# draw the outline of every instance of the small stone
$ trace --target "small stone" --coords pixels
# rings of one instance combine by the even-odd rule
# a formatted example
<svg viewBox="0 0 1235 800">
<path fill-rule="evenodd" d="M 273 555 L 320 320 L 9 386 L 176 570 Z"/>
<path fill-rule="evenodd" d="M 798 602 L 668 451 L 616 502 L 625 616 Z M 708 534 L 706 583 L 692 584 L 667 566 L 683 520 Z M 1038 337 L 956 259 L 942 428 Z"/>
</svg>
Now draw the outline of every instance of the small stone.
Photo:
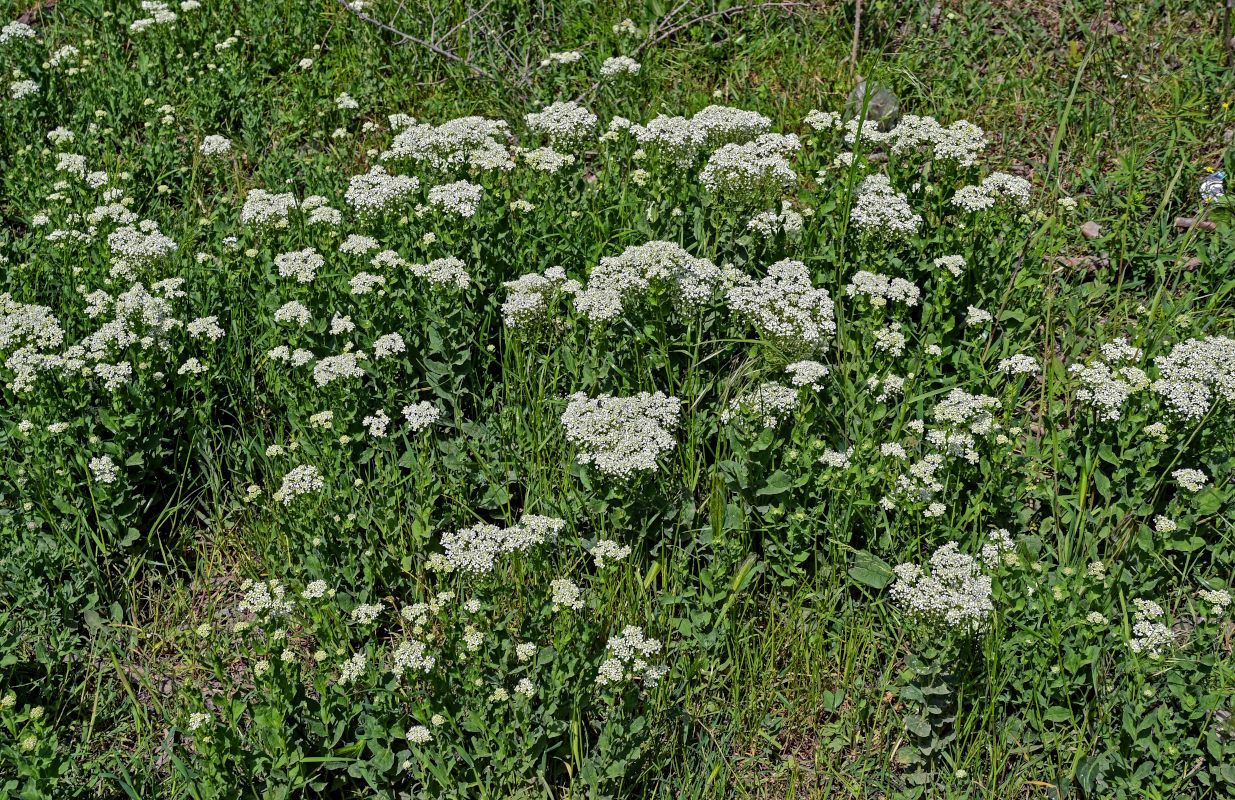
<svg viewBox="0 0 1235 800">
<path fill-rule="evenodd" d="M 864 104 L 866 108 L 865 119 L 879 123 L 881 130 L 889 130 L 900 117 L 899 99 L 888 88 L 862 80 L 849 95 L 845 109 L 845 115 L 850 118 L 862 116 Z"/>
<path fill-rule="evenodd" d="M 1101 229 L 1099 225 L 1092 221 L 1090 221 L 1081 226 L 1080 231 L 1085 238 L 1092 240 L 1098 238 L 1101 234 Z"/>
</svg>

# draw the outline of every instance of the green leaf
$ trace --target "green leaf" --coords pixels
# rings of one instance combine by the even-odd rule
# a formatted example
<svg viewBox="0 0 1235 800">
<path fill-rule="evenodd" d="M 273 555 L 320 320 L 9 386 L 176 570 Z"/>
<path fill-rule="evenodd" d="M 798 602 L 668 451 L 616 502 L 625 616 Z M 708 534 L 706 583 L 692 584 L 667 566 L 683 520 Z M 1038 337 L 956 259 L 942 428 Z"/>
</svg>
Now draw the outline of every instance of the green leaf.
<svg viewBox="0 0 1235 800">
<path fill-rule="evenodd" d="M 930 736 L 932 731 L 929 722 L 924 718 L 920 716 L 911 714 L 905 716 L 905 726 L 908 731 L 916 736 L 925 738 Z"/>
<path fill-rule="evenodd" d="M 1071 722 L 1074 719 L 1072 713 L 1066 708 L 1059 706 L 1054 706 L 1047 709 L 1043 716 L 1044 720 L 1055 723 Z"/>
<path fill-rule="evenodd" d="M 788 491 L 792 488 L 792 480 L 788 474 L 782 470 L 778 470 L 770 475 L 764 487 L 760 488 L 756 493 L 757 496 L 773 496 L 781 494 Z"/>
<path fill-rule="evenodd" d="M 849 576 L 857 582 L 871 587 L 877 590 L 883 589 L 892 579 L 894 574 L 891 566 L 877 556 L 865 551 L 860 551 L 855 554 L 853 565 L 848 570 Z"/>
</svg>

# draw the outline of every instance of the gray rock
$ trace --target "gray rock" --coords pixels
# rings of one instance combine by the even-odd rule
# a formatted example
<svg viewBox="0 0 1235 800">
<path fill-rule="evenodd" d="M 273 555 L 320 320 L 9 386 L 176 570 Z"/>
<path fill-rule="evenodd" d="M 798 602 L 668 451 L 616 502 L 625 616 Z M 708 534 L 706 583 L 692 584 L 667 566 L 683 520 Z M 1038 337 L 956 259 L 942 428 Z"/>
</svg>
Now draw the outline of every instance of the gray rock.
<svg viewBox="0 0 1235 800">
<path fill-rule="evenodd" d="M 846 118 L 861 117 L 864 105 L 866 109 L 865 119 L 879 123 L 881 130 L 887 131 L 898 121 L 900 114 L 899 100 L 889 89 L 863 79 L 851 92 L 846 103 L 845 114 Z"/>
</svg>

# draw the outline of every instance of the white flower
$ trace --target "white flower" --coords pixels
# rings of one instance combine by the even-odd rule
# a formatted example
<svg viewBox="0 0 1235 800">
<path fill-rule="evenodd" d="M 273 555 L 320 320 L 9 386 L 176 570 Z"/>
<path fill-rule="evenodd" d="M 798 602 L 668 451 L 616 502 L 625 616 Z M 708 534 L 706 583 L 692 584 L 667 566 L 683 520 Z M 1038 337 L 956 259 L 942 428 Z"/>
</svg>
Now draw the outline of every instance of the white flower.
<svg viewBox="0 0 1235 800">
<path fill-rule="evenodd" d="M 90 469 L 96 482 L 106 484 L 111 484 L 116 482 L 118 475 L 118 469 L 109 456 L 104 455 L 90 459 L 89 464 Z"/>
<path fill-rule="evenodd" d="M 275 256 L 274 262 L 281 277 L 294 277 L 298 283 L 311 283 L 315 278 L 317 270 L 324 266 L 326 260 L 312 246 L 303 250 L 284 253 Z"/>
<path fill-rule="evenodd" d="M 375 604 L 361 604 L 355 607 L 351 614 L 352 621 L 361 624 L 369 624 L 376 620 L 383 610 L 383 606 L 380 602 Z"/>
<path fill-rule="evenodd" d="M 39 92 L 40 88 L 36 82 L 27 79 L 18 81 L 10 84 L 9 91 L 10 97 L 15 100 L 18 100 L 28 96 Z"/>
<path fill-rule="evenodd" d="M 575 63 L 582 58 L 582 53 L 578 51 L 567 51 L 565 52 L 553 52 L 549 53 L 548 57 L 540 61 L 540 66 L 545 67 L 553 65 L 562 65 Z"/>
<path fill-rule="evenodd" d="M 759 419 L 765 428 L 775 427 L 792 415 L 800 403 L 799 390 L 776 382 L 765 382 L 731 400 L 727 409 L 721 413 L 721 422 L 727 422 L 739 416 L 747 416 Z"/>
<path fill-rule="evenodd" d="M 786 352 L 807 354 L 821 351 L 836 331 L 833 302 L 826 289 L 815 289 L 811 282 L 810 273 L 804 263 L 786 259 L 770 266 L 765 277 L 757 283 L 744 276 L 737 276 L 734 285 L 727 292 L 728 305 L 737 316 L 753 325 L 760 334 Z"/>
<path fill-rule="evenodd" d="M 372 217 L 395 208 L 406 201 L 419 187 L 419 180 L 413 176 L 392 175 L 379 165 L 373 165 L 367 173 L 353 176 L 349 182 L 349 187 L 345 194 L 345 201 L 362 217 Z"/>
<path fill-rule="evenodd" d="M 945 269 L 955 277 L 959 277 L 963 272 L 966 266 L 966 262 L 962 255 L 950 255 L 934 259 L 933 263 L 935 267 Z"/>
<path fill-rule="evenodd" d="M 1154 621 L 1164 616 L 1165 612 L 1157 603 L 1136 597 L 1133 601 L 1134 608 L 1134 623 L 1132 629 L 1133 637 L 1128 640 L 1128 647 L 1135 653 L 1145 653 L 1152 658 L 1159 657 L 1163 651 L 1175 643 L 1175 635 L 1171 628 L 1159 622 Z"/>
<path fill-rule="evenodd" d="M 1037 360 L 1030 356 L 1022 354 L 1018 354 L 1001 360 L 997 367 L 999 371 L 1010 375 L 1035 375 L 1038 371 Z"/>
<path fill-rule="evenodd" d="M 428 201 L 430 205 L 440 208 L 449 213 L 465 218 L 470 218 L 474 216 L 478 208 L 484 187 L 462 180 L 453 183 L 432 187 L 428 193 Z"/>
<path fill-rule="evenodd" d="M 929 559 L 929 574 L 919 565 L 903 563 L 894 568 L 897 579 L 890 591 L 893 600 L 909 614 L 920 621 L 965 632 L 975 632 L 984 629 L 993 610 L 991 578 L 983 572 L 979 563 L 971 557 L 959 552 L 957 542 L 949 542 L 935 551 Z"/>
<path fill-rule="evenodd" d="M 307 308 L 297 301 L 290 301 L 279 308 L 275 313 L 274 318 L 276 322 L 292 322 L 296 324 L 300 327 L 306 326 L 311 320 L 311 316 Z"/>
<path fill-rule="evenodd" d="M 677 446 L 672 431 L 677 427 L 682 401 L 657 391 L 654 395 L 644 391 L 633 397 L 616 397 L 606 394 L 593 399 L 581 392 L 570 396 L 570 401 L 561 419 L 568 440 L 576 446 L 578 462 L 585 465 L 590 464 L 608 476 L 626 479 L 638 472 L 657 470 L 657 457 Z"/>
<path fill-rule="evenodd" d="M 1193 421 L 1204 416 L 1216 400 L 1235 402 L 1235 338 L 1211 336 L 1204 339 L 1190 339 L 1175 345 L 1169 353 L 1152 359 L 1158 370 L 1159 379 L 1152 384 L 1152 390 L 1162 396 L 1171 412 L 1183 420 Z"/>
<path fill-rule="evenodd" d="M 601 67 L 600 71 L 601 77 L 610 78 L 614 78 L 623 74 L 638 75 L 641 65 L 632 58 L 625 56 L 606 58 Z"/>
<path fill-rule="evenodd" d="M 817 110 L 813 110 L 806 115 L 803 122 L 807 125 L 817 131 L 828 131 L 838 129 L 841 125 L 841 119 L 840 115 L 834 112 L 826 112 Z"/>
<path fill-rule="evenodd" d="M 666 241 L 651 241 L 646 244 L 627 247 L 620 255 L 602 258 L 590 274 L 585 288 L 575 293 L 575 306 L 578 311 L 593 322 L 609 321 L 621 315 L 628 305 L 646 302 L 651 295 L 668 294 L 677 305 L 693 311 L 704 306 L 721 286 L 723 276 L 720 270 L 707 259 L 697 258 L 675 243 Z"/>
<path fill-rule="evenodd" d="M 707 190 L 724 198 L 738 202 L 755 202 L 775 197 L 798 179 L 787 158 L 801 147 L 796 135 L 764 134 L 752 141 L 742 144 L 732 143 L 726 144 L 712 154 L 700 175 L 700 181 Z"/>
<path fill-rule="evenodd" d="M 23 39 L 33 39 L 36 35 L 34 28 L 24 22 L 13 21 L 0 28 L 0 46 L 6 45 L 11 42 Z"/>
<path fill-rule="evenodd" d="M 285 506 L 289 506 L 295 498 L 321 491 L 325 485 L 323 477 L 317 468 L 311 465 L 301 465 L 292 469 L 284 476 L 278 497 Z"/>
<path fill-rule="evenodd" d="M 593 556 L 596 569 L 603 569 L 606 565 L 606 559 L 613 561 L 623 560 L 630 554 L 631 549 L 628 545 L 624 545 L 612 540 L 600 540 L 588 552 Z"/>
<path fill-rule="evenodd" d="M 380 361 L 392 355 L 405 352 L 406 345 L 402 337 L 399 333 L 391 333 L 380 336 L 374 341 L 373 348 L 373 356 L 375 361 Z"/>
<path fill-rule="evenodd" d="M 1172 476 L 1182 487 L 1191 492 L 1195 493 L 1203 489 L 1208 480 L 1208 476 L 1201 470 L 1184 468 L 1173 471 Z"/>
<path fill-rule="evenodd" d="M 449 569 L 475 573 L 486 573 L 492 571 L 498 558 L 511 553 L 525 552 L 533 547 L 549 542 L 555 541 L 565 526 L 565 521 L 557 518 L 535 515 L 525 515 L 518 524 L 504 529 L 484 522 L 442 535 L 445 562 Z"/>
<path fill-rule="evenodd" d="M 554 145 L 570 146 L 591 138 L 595 135 L 597 116 L 573 101 L 558 101 L 544 108 L 539 112 L 528 113 L 525 117 L 525 121 L 532 132 L 547 137 Z"/>
<path fill-rule="evenodd" d="M 880 174 L 869 175 L 858 187 L 856 199 L 851 210 L 850 219 L 860 232 L 869 235 L 888 238 L 904 238 L 916 232 L 922 222 L 922 217 L 913 212 L 904 193 L 895 193 L 887 176 Z"/>
<path fill-rule="evenodd" d="M 987 324 L 993 321 L 993 317 L 989 312 L 969 304 L 967 311 L 966 320 L 966 324 L 970 326 L 982 325 Z"/>
<path fill-rule="evenodd" d="M 574 610 L 580 610 L 583 606 L 580 588 L 569 579 L 560 578 L 551 581 L 552 602 L 555 608 L 564 607 Z"/>
<path fill-rule="evenodd" d="M 440 410 L 427 400 L 417 403 L 404 406 L 401 412 L 408 423 L 409 429 L 414 433 L 423 430 L 439 420 L 440 416 Z"/>
<path fill-rule="evenodd" d="M 607 650 L 609 656 L 599 669 L 596 681 L 597 686 L 606 686 L 641 680 L 646 688 L 653 688 L 667 672 L 667 668 L 661 665 L 652 665 L 647 660 L 661 653 L 663 646 L 659 640 L 645 637 L 642 628 L 631 625 L 625 627 L 620 635 L 608 639 Z"/>
<path fill-rule="evenodd" d="M 515 166 L 509 152 L 501 141 L 510 138 L 506 121 L 470 116 L 448 121 L 438 126 L 408 122 L 394 139 L 390 149 L 381 155 L 383 161 L 412 160 L 442 172 L 465 165 L 484 170 L 510 170 Z"/>
<path fill-rule="evenodd" d="M 220 135 L 208 135 L 203 140 L 198 150 L 205 156 L 225 155 L 231 152 L 232 148 L 232 144 L 231 140 Z"/>
</svg>

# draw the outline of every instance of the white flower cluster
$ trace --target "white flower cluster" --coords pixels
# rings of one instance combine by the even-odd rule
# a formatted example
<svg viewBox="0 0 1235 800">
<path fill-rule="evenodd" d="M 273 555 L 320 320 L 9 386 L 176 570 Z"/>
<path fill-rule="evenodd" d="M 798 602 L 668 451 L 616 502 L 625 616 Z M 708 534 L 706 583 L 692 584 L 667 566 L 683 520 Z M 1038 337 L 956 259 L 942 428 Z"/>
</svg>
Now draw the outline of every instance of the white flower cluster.
<svg viewBox="0 0 1235 800">
<path fill-rule="evenodd" d="M 603 569 L 608 562 L 624 560 L 631 552 L 630 545 L 623 545 L 613 540 L 602 540 L 597 542 L 588 551 L 593 557 L 596 568 Z"/>
<path fill-rule="evenodd" d="M 722 422 L 727 423 L 740 416 L 758 419 L 765 428 L 777 427 L 782 421 L 790 418 L 799 405 L 799 389 L 775 382 L 765 382 L 747 391 L 730 401 L 728 408 L 723 411 L 720 416 Z"/>
<path fill-rule="evenodd" d="M 239 612 L 275 616 L 286 616 L 291 613 L 294 607 L 294 601 L 286 597 L 286 590 L 282 582 L 274 579 L 266 581 L 258 581 L 246 580 L 241 586 L 241 591 L 245 593 L 242 599 L 238 602 L 236 607 Z"/>
<path fill-rule="evenodd" d="M 391 655 L 392 663 L 391 673 L 401 677 L 408 671 L 427 673 L 432 670 L 436 663 L 436 657 L 427 653 L 427 646 L 424 642 L 414 639 L 410 639 L 401 643 Z M 427 729 L 423 729 L 427 734 Z"/>
<path fill-rule="evenodd" d="M 677 427 L 682 401 L 658 391 L 654 394 L 643 392 L 631 397 L 614 397 L 607 394 L 592 399 L 582 392 L 574 394 L 561 418 L 568 440 L 577 447 L 578 463 L 591 466 L 608 476 L 627 479 L 638 472 L 657 470 L 657 457 L 676 446 L 672 431 Z"/>
<path fill-rule="evenodd" d="M 1172 477 L 1184 488 L 1193 493 L 1201 491 L 1208 481 L 1208 477 L 1203 471 L 1189 468 L 1182 468 L 1172 472 Z"/>
<path fill-rule="evenodd" d="M 988 534 L 988 542 L 982 546 L 981 557 L 983 562 L 988 569 L 994 570 L 999 566 L 1000 562 L 1015 553 L 1015 543 L 1008 531 L 1004 528 L 992 529 Z"/>
<path fill-rule="evenodd" d="M 178 249 L 177 243 L 161 233 L 157 224 L 150 220 L 143 220 L 135 226 L 130 225 L 121 227 L 109 234 L 107 239 L 114 263 L 119 261 L 129 265 L 143 265 L 163 260 Z"/>
<path fill-rule="evenodd" d="M 779 194 L 798 179 L 787 157 L 800 149 L 800 142 L 795 135 L 764 134 L 745 144 L 730 143 L 724 145 L 710 156 L 700 176 L 700 182 L 707 190 L 724 198 L 741 203 L 764 201 Z"/>
<path fill-rule="evenodd" d="M 949 255 L 934 259 L 933 263 L 936 268 L 946 269 L 953 277 L 959 277 L 963 272 L 967 265 L 963 256 L 959 255 Z"/>
<path fill-rule="evenodd" d="M 691 126 L 700 133 L 704 148 L 715 148 L 730 144 L 739 144 L 748 142 L 770 132 L 772 120 L 756 112 L 727 106 L 711 105 L 696 113 L 690 120 Z M 796 136 L 789 135 L 767 140 L 765 147 L 786 154 L 798 151 L 800 144 Z"/>
<path fill-rule="evenodd" d="M 283 478 L 280 490 L 273 496 L 277 500 L 288 506 L 298 497 L 307 495 L 321 491 L 325 485 L 324 479 L 318 469 L 311 465 L 300 465 L 289 471 Z"/>
<path fill-rule="evenodd" d="M 547 137 L 556 146 L 570 146 L 592 138 L 595 134 L 598 119 L 596 115 L 572 101 L 558 101 L 544 108 L 539 112 L 528 113 L 525 117 L 526 124 L 533 133 Z"/>
<path fill-rule="evenodd" d="M 428 124 L 410 124 L 394 137 L 390 149 L 380 155 L 383 161 L 410 160 L 443 172 L 462 166 L 467 166 L 483 170 L 511 170 L 515 165 L 504 142 L 509 139 L 509 130 L 505 120 L 493 120 L 477 116 L 469 116 L 450 120 L 436 127 Z"/>
<path fill-rule="evenodd" d="M 91 458 L 89 462 L 89 467 L 92 473 L 94 479 L 97 483 L 110 484 L 115 483 L 118 477 L 118 469 L 109 456 L 103 456 Z"/>
<path fill-rule="evenodd" d="M 834 450 L 829 449 L 824 451 L 819 460 L 823 464 L 828 467 L 835 469 L 849 469 L 852 465 L 851 458 L 855 451 L 855 447 L 851 446 L 844 451 Z"/>
<path fill-rule="evenodd" d="M 414 433 L 424 430 L 440 419 L 440 410 L 427 400 L 421 402 L 404 406 L 401 412 L 408 424 L 409 429 Z"/>
<path fill-rule="evenodd" d="M 687 118 L 679 116 L 671 117 L 661 114 L 645 125 L 629 125 L 629 131 L 641 146 L 650 146 L 665 160 L 681 168 L 687 168 L 693 164 L 704 145 L 704 133 Z"/>
<path fill-rule="evenodd" d="M 971 185 L 964 186 L 957 190 L 952 199 L 951 204 L 969 212 L 976 212 L 991 208 L 1001 201 L 1017 207 L 1024 207 L 1028 205 L 1031 185 L 1026 179 L 1000 172 L 993 172 L 977 186 Z"/>
<path fill-rule="evenodd" d="M 478 574 L 492 572 L 499 557 L 518 552 L 523 553 L 536 546 L 555 541 L 567 523 L 562 519 L 538 515 L 524 515 L 518 524 L 503 529 L 488 523 L 481 523 L 442 535 L 441 540 L 444 553 L 436 558 L 431 558 L 431 566 L 443 572 L 459 571 Z"/>
<path fill-rule="evenodd" d="M 814 289 L 809 271 L 803 262 L 786 259 L 769 266 L 766 277 L 756 282 L 744 276 L 727 293 L 727 304 L 735 314 L 755 327 L 761 336 L 787 352 L 796 353 L 813 353 L 822 350 L 836 331 L 833 302 L 826 289 Z"/>
<path fill-rule="evenodd" d="M 911 616 L 921 622 L 964 633 L 979 632 L 985 628 L 994 609 L 991 599 L 992 589 L 991 578 L 982 570 L 982 564 L 971 556 L 961 553 L 957 542 L 952 541 L 937 549 L 929 558 L 929 573 L 920 565 L 903 563 L 893 568 L 897 578 L 890 591 L 891 597 Z"/>
<path fill-rule="evenodd" d="M 0 46 L 9 44 L 10 42 L 22 39 L 33 39 L 36 35 L 34 28 L 23 22 L 13 21 L 0 28 Z"/>
<path fill-rule="evenodd" d="M 427 264 L 411 264 L 408 268 L 413 275 L 422 278 L 439 287 L 451 287 L 464 290 L 470 282 L 470 276 L 463 261 L 452 256 L 432 260 Z"/>
<path fill-rule="evenodd" d="M 313 370 L 313 379 L 318 387 L 323 388 L 338 380 L 363 377 L 365 373 L 359 363 L 362 354 L 355 352 L 345 352 L 337 355 L 324 357 L 315 364 Z"/>
<path fill-rule="evenodd" d="M 636 75 L 639 73 L 641 65 L 633 59 L 627 56 L 618 56 L 605 59 L 600 69 L 600 75 L 604 78 L 615 78 L 624 74 Z"/>
<path fill-rule="evenodd" d="M 1134 623 L 1132 629 L 1133 636 L 1128 640 L 1128 647 L 1135 653 L 1146 653 L 1150 659 L 1158 659 L 1166 649 L 1175 643 L 1175 635 L 1171 628 L 1159 621 L 1166 614 L 1158 603 L 1135 597 L 1133 601 L 1134 609 Z"/>
<path fill-rule="evenodd" d="M 207 156 L 216 156 L 225 155 L 231 152 L 232 148 L 232 143 L 230 139 L 220 135 L 207 135 L 203 140 L 199 148 L 199 152 Z"/>
<path fill-rule="evenodd" d="M 150 17 L 140 18 L 132 22 L 129 26 L 130 33 L 139 34 L 156 25 L 171 25 L 177 20 L 177 15 L 169 9 L 167 3 L 153 0 L 144 0 L 141 4 L 143 10 L 151 15 Z"/>
<path fill-rule="evenodd" d="M 484 187 L 462 180 L 453 183 L 435 186 L 429 190 L 428 195 L 429 204 L 446 212 L 464 218 L 472 218 L 478 209 Z"/>
<path fill-rule="evenodd" d="M 590 273 L 586 287 L 575 294 L 575 308 L 592 322 L 610 321 L 622 314 L 627 304 L 660 295 L 668 296 L 675 304 L 691 310 L 704 306 L 712 297 L 721 283 L 721 271 L 707 259 L 697 258 L 675 243 L 666 241 L 651 241 L 646 244 L 628 247 L 618 256 L 604 257 Z"/>
<path fill-rule="evenodd" d="M 541 67 L 547 67 L 553 65 L 563 65 L 577 63 L 582 57 L 581 51 L 573 51 L 561 52 L 550 52 L 548 56 L 539 62 Z"/>
<path fill-rule="evenodd" d="M 396 332 L 379 336 L 373 343 L 373 357 L 375 361 L 380 361 L 392 355 L 398 354 L 406 351 L 406 344 L 400 334 Z"/>
<path fill-rule="evenodd" d="M 584 607 L 580 588 L 573 582 L 564 578 L 551 580 L 550 587 L 552 595 L 551 600 L 556 611 L 560 606 L 574 610 L 578 610 Z"/>
<path fill-rule="evenodd" d="M 1203 339 L 1190 339 L 1175 345 L 1168 354 L 1154 358 L 1159 377 L 1152 385 L 1153 391 L 1161 396 L 1172 413 L 1184 420 L 1193 421 L 1208 413 L 1215 399 L 1235 403 L 1235 339 L 1221 336 L 1211 336 Z"/>
<path fill-rule="evenodd" d="M 305 306 L 297 301 L 289 301 L 275 311 L 274 318 L 275 322 L 291 322 L 303 327 L 311 321 L 311 314 Z"/>
<path fill-rule="evenodd" d="M 284 253 L 275 256 L 274 262 L 281 277 L 290 278 L 295 278 L 298 283 L 311 283 L 315 279 L 316 273 L 325 263 L 324 257 L 317 252 L 315 248 L 310 247 L 303 250 Z"/>
<path fill-rule="evenodd" d="M 877 273 L 862 270 L 854 274 L 850 282 L 845 288 L 848 297 L 865 296 L 873 307 L 884 307 L 889 301 L 903 303 L 911 308 L 919 303 L 920 290 L 914 283 L 902 278 L 893 278 Z"/>
<path fill-rule="evenodd" d="M 874 174 L 867 177 L 857 188 L 855 201 L 850 212 L 850 220 L 862 234 L 885 237 L 902 237 L 915 234 L 922 222 L 922 217 L 914 213 L 904 193 L 894 191 L 886 175 Z"/>
<path fill-rule="evenodd" d="M 1068 371 L 1080 384 L 1076 392 L 1076 400 L 1093 406 L 1100 421 L 1118 421 L 1122 415 L 1122 407 L 1130 396 L 1150 386 L 1150 380 L 1143 370 L 1131 365 L 1111 366 L 1102 361 L 1095 360 L 1087 364 L 1070 364 Z"/>
<path fill-rule="evenodd" d="M 841 117 L 838 113 L 815 110 L 811 110 L 802 122 L 814 130 L 819 132 L 837 130 L 841 125 Z"/>
<path fill-rule="evenodd" d="M 287 228 L 290 212 L 298 206 L 295 197 L 289 193 L 274 194 L 262 189 L 253 189 L 246 195 L 240 216 L 240 223 L 246 227 L 263 228 Z"/>
<path fill-rule="evenodd" d="M 350 615 L 353 622 L 366 625 L 375 621 L 380 615 L 383 610 L 383 606 L 380 602 L 375 604 L 360 604 L 355 607 Z"/>
<path fill-rule="evenodd" d="M 829 367 L 819 362 L 811 360 L 802 360 L 787 365 L 785 372 L 791 376 L 791 382 L 794 387 L 802 387 L 809 386 L 816 391 L 821 391 L 823 387 L 822 379 L 830 374 Z"/>
<path fill-rule="evenodd" d="M 786 202 L 781 212 L 769 210 L 757 214 L 748 221 L 746 226 L 747 230 L 757 234 L 766 239 L 771 239 L 780 234 L 784 234 L 789 240 L 796 240 L 801 237 L 804 226 L 803 215 L 791 209 Z"/>
<path fill-rule="evenodd" d="M 997 366 L 999 371 L 1009 375 L 1036 375 L 1038 371 L 1038 365 L 1036 359 L 1030 356 L 1023 354 L 1017 354 L 1007 358 L 1001 359 Z"/>
<path fill-rule="evenodd" d="M 409 198 L 419 187 L 419 181 L 416 177 L 390 174 L 381 165 L 373 165 L 368 172 L 351 177 L 345 196 L 346 201 L 361 217 L 371 217 L 394 209 Z"/>
<path fill-rule="evenodd" d="M 575 163 L 576 159 L 574 155 L 561 153 L 549 147 L 542 147 L 522 152 L 521 157 L 526 165 L 535 170 L 555 175 L 562 167 Z"/>
<path fill-rule="evenodd" d="M 648 660 L 662 651 L 663 647 L 659 640 L 645 637 L 642 628 L 633 625 L 624 627 L 621 635 L 609 638 L 607 646 L 608 657 L 599 667 L 596 684 L 600 686 L 609 686 L 641 680 L 646 688 L 654 688 L 669 670 L 665 665 L 652 665 Z"/>
<path fill-rule="evenodd" d="M 941 427 L 925 431 L 925 440 L 936 448 L 951 455 L 961 456 L 971 463 L 977 463 L 979 458 L 976 449 L 976 437 L 988 436 L 1000 427 L 991 410 L 1000 408 L 1000 402 L 992 396 L 979 394 L 970 394 L 959 388 L 955 388 L 933 408 L 933 418 Z"/>
<path fill-rule="evenodd" d="M 1197 591 L 1198 598 L 1204 602 L 1211 604 L 1213 614 L 1219 616 L 1226 613 L 1233 603 L 1233 599 L 1230 591 L 1223 589 L 1202 589 Z"/>
<path fill-rule="evenodd" d="M 550 306 L 561 294 L 574 295 L 581 287 L 578 281 L 568 279 L 564 269 L 560 266 L 547 269 L 543 274 L 528 273 L 513 281 L 504 282 L 504 286 L 509 293 L 501 309 L 505 325 L 512 330 L 529 331 L 537 329 L 546 322 Z"/>
</svg>

